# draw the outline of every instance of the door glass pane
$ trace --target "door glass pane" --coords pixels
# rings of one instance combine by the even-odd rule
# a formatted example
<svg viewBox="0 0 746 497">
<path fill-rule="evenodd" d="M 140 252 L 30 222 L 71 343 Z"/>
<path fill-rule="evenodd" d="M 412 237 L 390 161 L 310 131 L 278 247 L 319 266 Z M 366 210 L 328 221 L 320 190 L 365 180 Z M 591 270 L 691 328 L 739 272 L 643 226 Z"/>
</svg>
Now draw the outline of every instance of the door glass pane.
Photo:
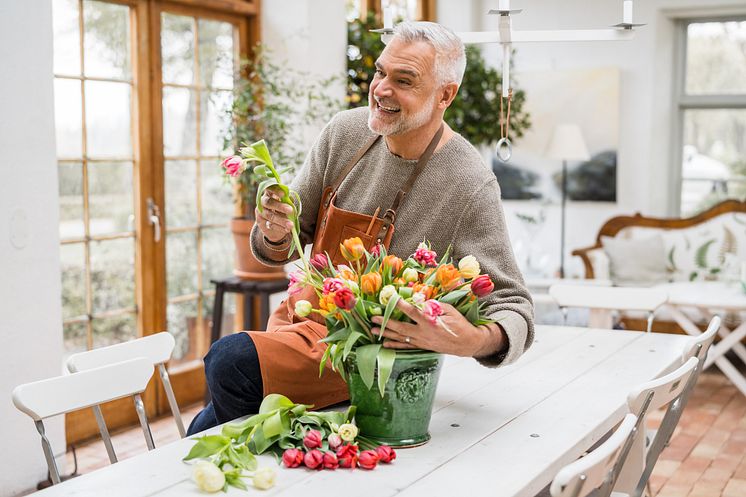
<svg viewBox="0 0 746 497">
<path fill-rule="evenodd" d="M 162 74 L 163 82 L 168 83 L 188 85 L 194 83 L 194 18 L 163 13 L 161 17 L 161 42 Z"/>
<path fill-rule="evenodd" d="M 87 322 L 73 322 L 63 324 L 63 336 L 65 351 L 69 355 L 87 350 Z"/>
<path fill-rule="evenodd" d="M 219 224 L 227 223 L 233 216 L 233 196 L 231 183 L 227 180 L 220 167 L 218 160 L 202 160 L 201 164 L 202 202 L 202 222 L 205 224 Z"/>
<path fill-rule="evenodd" d="M 80 48 L 78 0 L 53 0 L 52 9 L 54 36 L 53 52 L 54 60 L 54 74 L 80 75 Z"/>
<path fill-rule="evenodd" d="M 135 306 L 134 263 L 134 238 L 113 240 L 95 241 L 90 243 L 91 279 L 93 298 L 93 314 L 120 309 L 129 309 Z"/>
<path fill-rule="evenodd" d="M 98 348 L 119 343 L 137 338 L 137 327 L 136 318 L 134 313 L 127 313 L 114 317 L 96 318 L 92 321 L 93 331 L 93 347 Z"/>
<path fill-rule="evenodd" d="M 134 199 L 132 187 L 133 179 L 133 166 L 131 162 L 113 162 L 109 163 L 89 162 L 88 167 L 89 188 L 90 230 L 91 235 L 97 235 L 132 231 L 134 220 Z"/>
<path fill-rule="evenodd" d="M 196 161 L 176 161 L 166 160 L 165 165 L 165 179 L 166 193 L 165 198 L 166 204 L 167 222 L 168 228 L 191 226 L 197 226 L 197 174 Z"/>
<path fill-rule="evenodd" d="M 85 235 L 83 209 L 83 172 L 82 163 L 66 163 L 60 163 L 58 169 L 59 173 L 58 177 L 60 218 L 59 231 L 61 240 L 73 238 L 80 238 Z"/>
<path fill-rule="evenodd" d="M 210 279 L 221 279 L 230 276 L 233 266 L 234 251 L 232 235 L 228 227 L 223 227 L 219 228 L 204 228 L 202 234 L 203 285 L 207 288 L 211 288 Z"/>
<path fill-rule="evenodd" d="M 57 156 L 61 158 L 82 158 L 82 116 L 81 81 L 56 78 L 54 82 L 56 144 Z"/>
<path fill-rule="evenodd" d="M 197 153 L 196 144 L 196 105 L 197 93 L 188 89 L 163 87 L 163 120 L 164 156 L 188 156 L 192 157 Z"/>
<path fill-rule="evenodd" d="M 233 63 L 234 59 L 233 32 L 233 27 L 230 23 L 201 19 L 198 21 L 199 39 L 199 60 L 201 85 L 209 87 L 232 88 L 233 84 Z"/>
<path fill-rule="evenodd" d="M 203 92 L 200 101 L 201 106 L 200 117 L 200 131 L 201 153 L 205 156 L 221 156 L 226 154 L 223 137 L 227 134 L 228 127 L 230 124 L 230 111 L 232 100 L 232 92 L 228 91 L 216 91 L 214 92 Z"/>
<path fill-rule="evenodd" d="M 686 89 L 687 94 L 729 94 L 746 93 L 746 21 L 739 22 L 712 22 L 692 23 L 687 26 Z"/>
<path fill-rule="evenodd" d="M 233 293 L 225 293 L 223 299 L 223 310 L 221 328 L 221 336 L 233 333 L 237 329 L 234 325 L 236 309 L 236 304 L 237 294 Z M 212 326 L 212 320 L 214 301 L 214 294 L 210 293 L 205 295 L 203 299 L 203 315 L 208 320 L 209 326 Z M 211 329 L 206 327 L 207 342 L 208 346 L 204 349 L 209 350 L 209 336 Z M 241 295 L 239 298 L 243 298 Z"/>
<path fill-rule="evenodd" d="M 197 241 L 196 232 L 178 232 L 167 234 L 166 246 L 167 282 L 169 298 L 196 293 L 198 289 L 197 280 L 198 273 L 197 262 Z"/>
<path fill-rule="evenodd" d="M 86 315 L 85 252 L 85 246 L 83 243 L 63 244 L 60 251 L 61 265 L 62 307 L 63 319 L 65 320 Z"/>
<path fill-rule="evenodd" d="M 726 198 L 744 198 L 746 194 L 746 183 L 742 182 L 746 175 L 746 109 L 735 110 L 686 110 L 684 116 L 684 142 L 682 172 L 683 179 L 681 205 L 682 215 L 690 215 L 701 211 Z"/>
<path fill-rule="evenodd" d="M 130 99 L 131 88 L 129 84 L 112 82 L 86 81 L 85 85 L 87 142 L 87 156 L 92 157 L 107 157 L 132 158 L 132 131 Z"/>
<path fill-rule="evenodd" d="M 84 4 L 84 71 L 86 76 L 123 79 L 129 79 L 130 75 L 129 7 L 103 2 L 86 0 Z"/>
<path fill-rule="evenodd" d="M 171 359 L 180 360 L 194 359 L 198 358 L 194 352 L 201 348 L 197 345 L 201 338 L 198 327 L 197 304 L 197 300 L 192 300 L 185 302 L 169 303 L 167 309 L 168 330 L 173 335 L 176 340 L 176 345 Z"/>
</svg>

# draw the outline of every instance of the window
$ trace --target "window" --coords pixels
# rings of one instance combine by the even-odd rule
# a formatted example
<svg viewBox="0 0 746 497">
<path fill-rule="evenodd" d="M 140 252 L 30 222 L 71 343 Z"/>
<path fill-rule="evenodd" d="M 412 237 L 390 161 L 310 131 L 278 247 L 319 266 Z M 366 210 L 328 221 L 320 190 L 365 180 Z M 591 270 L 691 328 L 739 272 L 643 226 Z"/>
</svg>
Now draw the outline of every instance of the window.
<svg viewBox="0 0 746 497">
<path fill-rule="evenodd" d="M 681 182 L 679 206 L 681 216 L 692 216 L 727 198 L 746 199 L 746 17 L 725 19 L 691 19 L 681 22 L 679 32 L 680 66 L 675 95 L 678 110 L 677 137 L 680 154 L 680 174 Z"/>
</svg>

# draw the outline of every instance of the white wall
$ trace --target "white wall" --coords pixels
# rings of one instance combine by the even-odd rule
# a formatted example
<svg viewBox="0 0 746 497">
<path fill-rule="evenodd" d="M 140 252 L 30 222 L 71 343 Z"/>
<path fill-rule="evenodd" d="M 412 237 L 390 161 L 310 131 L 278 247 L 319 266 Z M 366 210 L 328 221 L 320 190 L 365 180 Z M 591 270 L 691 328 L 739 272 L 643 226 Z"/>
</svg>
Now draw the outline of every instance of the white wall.
<svg viewBox="0 0 746 497">
<path fill-rule="evenodd" d="M 670 181 L 671 154 L 672 84 L 674 18 L 709 13 L 725 13 L 737 8 L 746 13 L 746 4 L 741 0 L 647 0 L 635 2 L 635 21 L 649 24 L 638 30 L 634 40 L 622 42 L 548 43 L 515 44 L 515 72 L 609 67 L 614 66 L 621 70 L 619 141 L 617 172 L 617 204 L 569 202 L 567 213 L 566 261 L 570 261 L 569 273 L 579 275 L 582 271 L 579 259 L 568 255 L 571 250 L 592 244 L 599 227 L 610 217 L 622 213 L 641 212 L 648 215 L 663 216 L 670 215 L 669 200 L 673 189 L 679 187 Z M 524 10 L 513 17 L 513 28 L 517 30 L 550 29 L 583 29 L 602 28 L 621 21 L 622 0 L 533 0 L 511 2 L 511 8 Z M 438 21 L 455 30 L 495 30 L 498 17 L 485 14 L 498 6 L 498 0 L 438 0 Z M 556 204 L 548 209 L 548 220 L 537 241 L 551 256 L 551 268 L 559 266 L 559 208 Z M 538 211 L 537 202 L 505 202 L 505 209 L 514 242 L 524 234 L 514 215 L 516 211 L 530 213 Z M 484 56 L 498 64 L 501 58 L 498 45 L 489 45 Z"/>
<path fill-rule="evenodd" d="M 53 115 L 52 44 L 51 0 L 3 0 L 0 4 L 0 65 L 2 73 L 0 80 L 0 335 L 2 342 L 0 365 L 0 439 L 4 442 L 0 455 L 0 495 L 10 495 L 31 487 L 46 477 L 46 467 L 38 436 L 31 419 L 14 408 L 10 394 L 17 384 L 60 374 L 62 353 L 57 185 Z M 48 428 L 56 449 L 64 450 L 64 435 L 61 419 Z"/>
</svg>

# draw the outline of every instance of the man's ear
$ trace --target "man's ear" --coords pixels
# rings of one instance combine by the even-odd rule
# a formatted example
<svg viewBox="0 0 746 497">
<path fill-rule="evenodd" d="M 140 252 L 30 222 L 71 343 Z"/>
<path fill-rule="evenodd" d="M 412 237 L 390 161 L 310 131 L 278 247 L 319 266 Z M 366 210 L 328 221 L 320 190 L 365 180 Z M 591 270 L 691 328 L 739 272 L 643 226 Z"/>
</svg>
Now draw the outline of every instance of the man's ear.
<svg viewBox="0 0 746 497">
<path fill-rule="evenodd" d="M 441 93 L 440 100 L 438 104 L 444 110 L 448 108 L 452 102 L 456 95 L 459 87 L 458 83 L 452 82 L 446 85 L 442 88 Z"/>
</svg>

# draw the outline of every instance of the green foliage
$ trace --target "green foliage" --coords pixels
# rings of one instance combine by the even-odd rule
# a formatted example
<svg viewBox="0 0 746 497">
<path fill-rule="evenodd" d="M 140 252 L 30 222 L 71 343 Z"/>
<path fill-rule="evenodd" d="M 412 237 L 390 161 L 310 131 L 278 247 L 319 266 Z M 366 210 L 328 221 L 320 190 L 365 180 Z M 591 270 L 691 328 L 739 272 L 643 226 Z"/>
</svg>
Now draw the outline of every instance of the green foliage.
<svg viewBox="0 0 746 497">
<path fill-rule="evenodd" d="M 466 46 L 467 65 L 463 80 L 458 94 L 445 114 L 445 122 L 475 146 L 495 144 L 500 138 L 500 96 L 502 91 L 501 72 L 487 65 L 479 49 L 473 46 Z M 348 31 L 347 98 L 350 108 L 368 105 L 368 91 L 375 72 L 374 62 L 385 46 L 380 39 L 380 35 L 369 31 L 380 27 L 379 22 L 371 11 L 364 20 L 358 18 L 348 23 Z M 514 140 L 521 137 L 531 125 L 530 115 L 523 110 L 526 98 L 525 92 L 514 89 L 511 110 L 509 137 Z M 504 102 L 504 111 L 507 112 L 507 98 Z"/>
<path fill-rule="evenodd" d="M 291 172 L 301 165 L 307 151 L 302 137 L 305 126 L 327 122 L 342 107 L 340 102 L 328 95 L 327 89 L 340 79 L 335 76 L 320 80 L 284 64 L 277 63 L 263 45 L 256 45 L 251 59 L 242 62 L 241 77 L 236 83 L 233 103 L 227 111 L 230 115 L 230 125 L 225 134 L 223 147 L 237 151 L 241 147 L 263 139 L 273 148 L 276 163 L 282 166 L 285 172 Z M 256 203 L 256 193 L 262 178 L 256 175 L 253 170 L 247 169 L 239 178 L 239 194 L 247 216 L 251 217 Z"/>
</svg>

